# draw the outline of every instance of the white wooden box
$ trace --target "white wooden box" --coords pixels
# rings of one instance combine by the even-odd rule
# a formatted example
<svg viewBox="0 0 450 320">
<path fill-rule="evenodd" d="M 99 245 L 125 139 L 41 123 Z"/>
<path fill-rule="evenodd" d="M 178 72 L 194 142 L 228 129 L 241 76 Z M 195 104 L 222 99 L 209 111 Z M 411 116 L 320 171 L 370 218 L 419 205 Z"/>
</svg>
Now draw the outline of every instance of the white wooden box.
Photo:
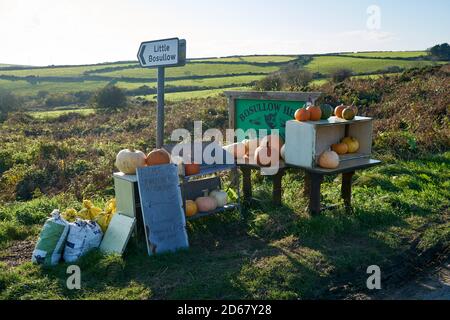
<svg viewBox="0 0 450 320">
<path fill-rule="evenodd" d="M 343 137 L 348 136 L 354 137 L 360 142 L 360 147 L 357 153 L 348 154 L 340 156 L 341 163 L 351 160 L 370 158 L 372 147 L 372 118 L 362 117 L 357 117 L 353 120 L 349 121 L 332 117 L 327 120 L 301 122 L 294 120 L 286 122 L 286 133 L 285 160 L 287 164 L 308 168 L 313 168 L 317 166 L 317 161 L 319 157 L 324 151 L 329 150 L 331 145 L 340 142 Z"/>
</svg>

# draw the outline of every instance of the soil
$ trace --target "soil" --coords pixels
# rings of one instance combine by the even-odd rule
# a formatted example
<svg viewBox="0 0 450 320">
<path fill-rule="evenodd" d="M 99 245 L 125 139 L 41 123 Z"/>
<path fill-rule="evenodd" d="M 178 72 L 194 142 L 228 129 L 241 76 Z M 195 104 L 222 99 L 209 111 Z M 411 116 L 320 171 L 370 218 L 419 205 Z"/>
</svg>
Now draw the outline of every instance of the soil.
<svg viewBox="0 0 450 320">
<path fill-rule="evenodd" d="M 35 241 L 31 240 L 25 240 L 23 241 L 18 241 L 14 242 L 3 250 L 0 254 L 0 262 L 4 263 L 10 267 L 14 267 L 23 264 L 23 263 L 31 261 L 32 253 L 34 249 L 35 245 Z"/>
</svg>

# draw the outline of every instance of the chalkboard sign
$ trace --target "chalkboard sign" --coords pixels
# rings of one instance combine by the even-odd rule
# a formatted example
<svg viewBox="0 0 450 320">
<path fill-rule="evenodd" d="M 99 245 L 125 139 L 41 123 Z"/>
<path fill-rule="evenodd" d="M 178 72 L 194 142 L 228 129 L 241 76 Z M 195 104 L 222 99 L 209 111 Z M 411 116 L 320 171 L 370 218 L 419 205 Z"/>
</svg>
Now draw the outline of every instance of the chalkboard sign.
<svg viewBox="0 0 450 320">
<path fill-rule="evenodd" d="M 259 129 L 267 130 L 268 135 L 274 129 L 278 130 L 281 137 L 285 138 L 286 121 L 292 120 L 297 109 L 305 107 L 308 101 L 314 103 L 316 99 L 321 95 L 317 92 L 255 92 L 233 91 L 226 91 L 225 94 L 228 98 L 230 128 L 235 129 L 241 129 L 245 131 L 252 129 L 256 129 L 259 136 Z"/>
<path fill-rule="evenodd" d="M 173 164 L 164 165 L 140 168 L 137 171 L 137 177 L 144 225 L 148 251 L 149 255 L 166 252 L 189 247 L 188 241 L 184 211 L 182 207 L 182 197 L 179 182 L 177 166 Z"/>
</svg>

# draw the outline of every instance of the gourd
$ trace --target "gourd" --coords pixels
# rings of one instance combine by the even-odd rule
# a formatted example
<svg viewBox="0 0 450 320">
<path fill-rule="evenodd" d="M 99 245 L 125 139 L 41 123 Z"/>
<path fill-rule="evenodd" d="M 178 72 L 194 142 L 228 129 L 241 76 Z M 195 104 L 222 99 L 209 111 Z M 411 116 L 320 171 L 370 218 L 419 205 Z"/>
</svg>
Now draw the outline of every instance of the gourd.
<svg viewBox="0 0 450 320">
<path fill-rule="evenodd" d="M 342 155 L 348 153 L 348 145 L 344 143 L 339 143 L 337 144 L 333 144 L 331 147 L 332 151 L 336 152 L 337 154 Z"/>
<path fill-rule="evenodd" d="M 198 212 L 198 210 L 196 202 L 191 200 L 187 200 L 185 204 L 185 209 L 186 215 L 187 217 L 191 217 L 197 214 Z"/>
<path fill-rule="evenodd" d="M 172 161 L 170 155 L 166 150 L 162 149 L 155 149 L 149 153 L 147 157 L 147 161 L 146 162 L 148 166 L 154 166 L 159 165 L 168 164 Z"/>
<path fill-rule="evenodd" d="M 318 162 L 319 166 L 323 168 L 330 169 L 334 169 L 338 167 L 339 165 L 339 157 L 337 153 L 333 151 L 324 151 L 320 156 Z"/>
<path fill-rule="evenodd" d="M 327 104 L 323 104 L 322 106 L 321 104 L 321 113 L 322 111 L 321 119 L 324 120 L 325 120 L 332 116 L 333 112 L 333 109 L 331 105 Z"/>
<path fill-rule="evenodd" d="M 356 138 L 352 137 L 346 137 L 342 139 L 341 143 L 343 143 L 347 144 L 348 148 L 348 153 L 355 153 L 359 150 L 360 146 L 359 142 Z"/>
<path fill-rule="evenodd" d="M 209 196 L 215 198 L 217 202 L 217 206 L 220 207 L 224 207 L 227 203 L 227 196 L 228 198 L 227 192 L 220 190 L 214 190 L 210 192 Z"/>
<path fill-rule="evenodd" d="M 279 154 L 272 148 L 270 148 L 266 146 L 261 145 L 256 149 L 254 157 L 254 160 L 259 166 L 264 167 L 269 167 L 277 165 L 279 161 L 279 157 L 275 158 L 274 156 Z"/>
<path fill-rule="evenodd" d="M 274 150 L 274 149 L 279 151 L 284 144 L 284 140 L 278 135 L 276 134 L 272 134 L 262 138 L 260 145 L 262 146 L 266 146 Z"/>
<path fill-rule="evenodd" d="M 214 210 L 218 207 L 217 201 L 215 198 L 208 196 L 208 190 L 204 190 L 204 196 L 202 197 L 198 197 L 195 201 L 196 204 L 199 212 L 209 212 Z"/>
<path fill-rule="evenodd" d="M 337 106 L 334 111 L 336 117 L 341 118 L 342 118 L 342 114 L 344 110 L 346 107 L 342 104 L 338 106 Z"/>
<path fill-rule="evenodd" d="M 142 151 L 130 149 L 123 149 L 118 153 L 116 157 L 115 166 L 122 172 L 126 174 L 136 174 L 136 169 L 140 167 L 144 167 L 146 164 L 146 156 Z"/>
<path fill-rule="evenodd" d="M 281 147 L 280 151 L 280 155 L 281 159 L 285 160 L 285 150 L 286 144 L 285 144 Z"/>
<path fill-rule="evenodd" d="M 195 175 L 200 173 L 200 165 L 196 163 L 191 163 L 189 164 L 184 164 L 185 170 L 185 175 L 188 176 Z"/>
<path fill-rule="evenodd" d="M 321 119 L 322 113 L 321 108 L 318 106 L 310 106 L 306 108 L 310 113 L 310 120 L 313 121 L 318 121 Z"/>
</svg>

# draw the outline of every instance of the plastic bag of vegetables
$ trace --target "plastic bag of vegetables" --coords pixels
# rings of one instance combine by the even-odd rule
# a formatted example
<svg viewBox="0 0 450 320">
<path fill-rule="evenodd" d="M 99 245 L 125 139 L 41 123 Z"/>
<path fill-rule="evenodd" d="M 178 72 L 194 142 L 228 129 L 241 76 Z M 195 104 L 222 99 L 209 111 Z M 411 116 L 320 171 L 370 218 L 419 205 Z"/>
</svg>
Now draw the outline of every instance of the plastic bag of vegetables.
<svg viewBox="0 0 450 320">
<path fill-rule="evenodd" d="M 98 223 L 104 233 L 105 233 L 108 227 L 113 215 L 115 214 L 116 210 L 116 201 L 115 199 L 111 199 L 106 203 L 104 211 L 101 212 L 97 217 L 95 221 Z"/>
<path fill-rule="evenodd" d="M 63 257 L 66 262 L 73 262 L 77 260 L 89 251 L 95 248 L 98 248 L 101 242 L 103 235 L 103 233 L 99 225 L 95 222 L 78 219 L 77 218 L 76 222 L 69 224 L 69 232 L 68 234 Z"/>
<path fill-rule="evenodd" d="M 62 253 L 69 230 L 69 223 L 65 219 L 61 217 L 59 210 L 55 209 L 52 213 L 52 217 L 47 220 L 44 225 L 32 255 L 32 262 L 47 265 L 56 265 L 61 258 Z"/>
</svg>

